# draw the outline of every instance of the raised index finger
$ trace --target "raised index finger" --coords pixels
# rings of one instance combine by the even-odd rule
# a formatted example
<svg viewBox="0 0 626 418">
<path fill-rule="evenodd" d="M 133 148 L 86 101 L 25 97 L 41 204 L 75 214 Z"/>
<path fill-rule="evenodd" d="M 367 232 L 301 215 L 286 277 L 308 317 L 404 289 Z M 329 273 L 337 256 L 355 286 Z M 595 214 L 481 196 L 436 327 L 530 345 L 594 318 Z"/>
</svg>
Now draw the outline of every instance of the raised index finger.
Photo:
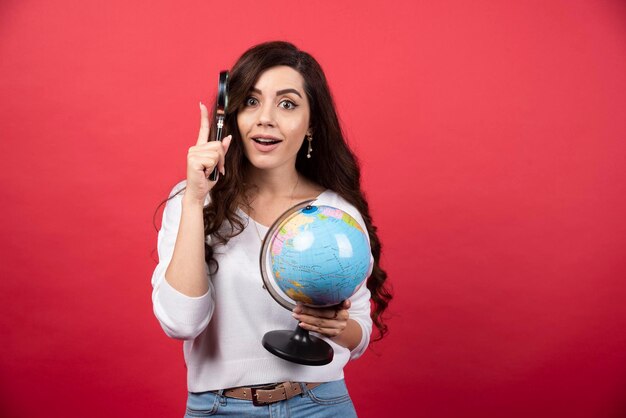
<svg viewBox="0 0 626 418">
<path fill-rule="evenodd" d="M 209 126 L 208 110 L 204 104 L 199 103 L 201 116 L 199 134 L 198 136 L 197 145 L 201 145 L 208 142 L 210 129 Z"/>
</svg>

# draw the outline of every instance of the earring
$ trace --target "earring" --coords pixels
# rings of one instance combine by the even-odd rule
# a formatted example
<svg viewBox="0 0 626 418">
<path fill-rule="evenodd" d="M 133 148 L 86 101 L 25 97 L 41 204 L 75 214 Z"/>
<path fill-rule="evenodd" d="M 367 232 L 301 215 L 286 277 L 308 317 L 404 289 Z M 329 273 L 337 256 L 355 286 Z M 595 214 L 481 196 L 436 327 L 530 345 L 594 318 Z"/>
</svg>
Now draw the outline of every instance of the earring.
<svg viewBox="0 0 626 418">
<path fill-rule="evenodd" d="M 307 133 L 308 145 L 308 149 L 307 158 L 311 158 L 311 152 L 313 151 L 311 143 L 313 138 L 311 133 Z"/>
</svg>

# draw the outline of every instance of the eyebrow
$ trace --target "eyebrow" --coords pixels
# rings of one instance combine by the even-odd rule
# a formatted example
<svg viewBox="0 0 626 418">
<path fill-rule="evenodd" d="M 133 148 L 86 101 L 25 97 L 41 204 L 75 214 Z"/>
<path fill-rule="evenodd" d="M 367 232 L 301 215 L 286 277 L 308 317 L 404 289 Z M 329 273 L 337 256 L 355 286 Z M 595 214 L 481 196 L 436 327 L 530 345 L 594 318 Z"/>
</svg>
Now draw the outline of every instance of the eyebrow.
<svg viewBox="0 0 626 418">
<path fill-rule="evenodd" d="M 287 89 L 278 90 L 276 93 L 277 97 L 278 96 L 288 93 L 293 93 L 302 98 L 302 95 L 295 89 L 291 88 L 287 88 Z M 252 88 L 252 92 L 259 93 L 257 94 L 262 94 L 262 93 L 259 89 L 255 88 Z"/>
</svg>

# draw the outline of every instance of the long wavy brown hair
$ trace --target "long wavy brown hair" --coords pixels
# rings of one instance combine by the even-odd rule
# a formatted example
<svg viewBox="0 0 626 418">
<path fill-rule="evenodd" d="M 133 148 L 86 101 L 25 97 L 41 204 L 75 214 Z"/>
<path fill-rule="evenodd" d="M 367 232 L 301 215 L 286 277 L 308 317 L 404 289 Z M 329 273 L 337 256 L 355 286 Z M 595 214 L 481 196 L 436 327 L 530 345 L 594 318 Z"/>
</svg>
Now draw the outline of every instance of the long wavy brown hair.
<svg viewBox="0 0 626 418">
<path fill-rule="evenodd" d="M 245 156 L 237 123 L 237 115 L 260 75 L 267 69 L 278 66 L 288 66 L 299 72 L 304 80 L 304 87 L 310 106 L 310 124 L 314 137 L 314 158 L 306 158 L 308 144 L 305 140 L 296 158 L 296 169 L 302 175 L 325 188 L 333 190 L 356 208 L 364 219 L 369 236 L 374 263 L 372 272 L 367 282 L 373 304 L 371 317 L 379 332 L 375 340 L 381 339 L 389 330 L 382 316 L 393 296 L 386 284 L 387 274 L 380 266 L 381 244 L 371 217 L 368 204 L 361 189 L 359 164 L 344 138 L 327 81 L 323 71 L 317 61 L 309 54 L 286 42 L 275 41 L 254 46 L 242 55 L 230 72 L 228 112 L 225 119 L 225 135 L 232 134 L 232 140 L 225 161 L 225 176 L 221 177 L 210 193 L 210 203 L 204 209 L 204 234 L 212 237 L 211 245 L 205 239 L 205 257 L 211 271 L 216 272 L 219 266 L 214 256 L 213 244 L 227 244 L 229 239 L 241 233 L 245 226 L 245 221 L 237 213 L 238 206 L 245 198 L 245 172 L 250 163 Z"/>
</svg>

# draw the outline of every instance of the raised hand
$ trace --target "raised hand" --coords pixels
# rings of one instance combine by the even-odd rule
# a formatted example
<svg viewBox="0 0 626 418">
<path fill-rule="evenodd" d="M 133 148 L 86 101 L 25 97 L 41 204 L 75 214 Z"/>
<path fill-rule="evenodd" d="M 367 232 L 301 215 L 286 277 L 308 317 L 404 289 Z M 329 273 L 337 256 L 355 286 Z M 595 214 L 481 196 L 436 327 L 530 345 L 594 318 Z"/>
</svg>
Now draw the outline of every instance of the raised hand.
<svg viewBox="0 0 626 418">
<path fill-rule="evenodd" d="M 232 139 L 232 134 L 225 137 L 222 142 L 216 141 L 209 141 L 210 129 L 208 111 L 205 105 L 200 102 L 201 121 L 197 144 L 189 148 L 187 159 L 187 187 L 185 193 L 186 197 L 203 203 L 207 195 L 217 182 L 208 180 L 208 178 L 216 166 L 222 175 L 225 175 L 224 165 L 225 161 L 225 157 Z"/>
</svg>

